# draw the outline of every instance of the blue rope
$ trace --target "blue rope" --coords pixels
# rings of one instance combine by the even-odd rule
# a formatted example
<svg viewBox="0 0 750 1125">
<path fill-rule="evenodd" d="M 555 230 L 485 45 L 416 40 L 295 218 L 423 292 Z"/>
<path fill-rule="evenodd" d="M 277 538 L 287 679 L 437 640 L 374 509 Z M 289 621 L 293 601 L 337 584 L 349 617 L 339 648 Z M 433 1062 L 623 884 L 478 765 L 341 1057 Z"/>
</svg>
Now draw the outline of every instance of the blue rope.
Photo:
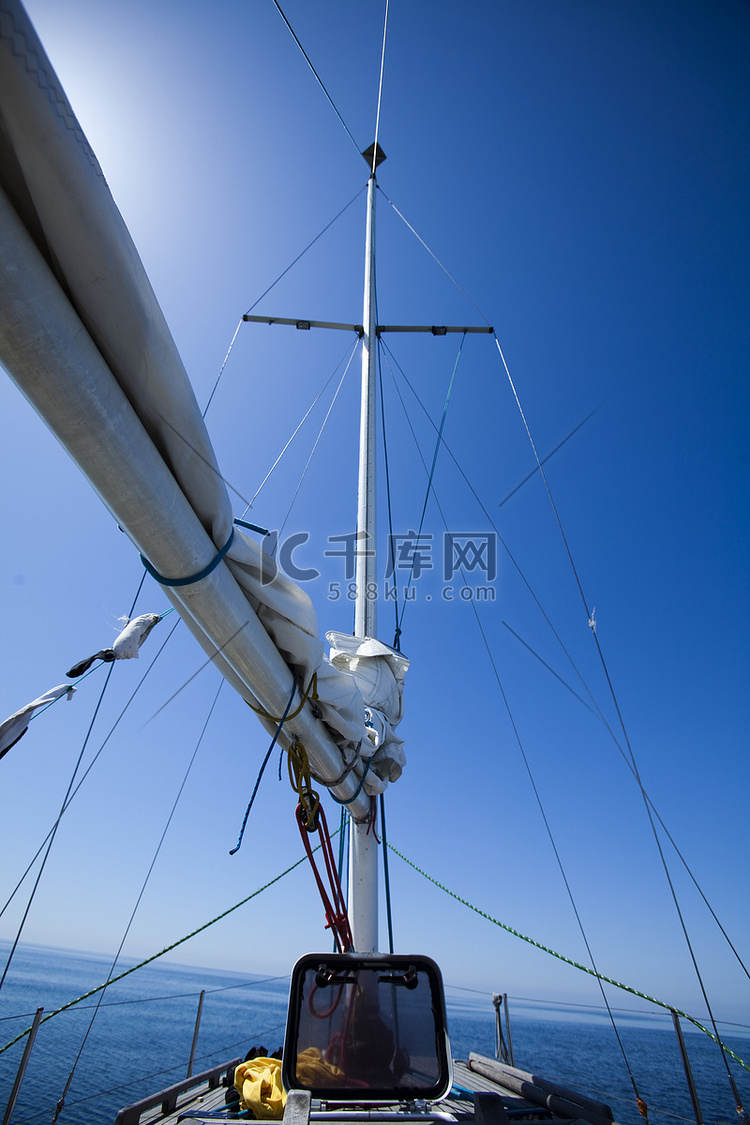
<svg viewBox="0 0 750 1125">
<path fill-rule="evenodd" d="M 448 388 L 436 441 L 432 462 L 429 474 L 427 488 L 418 529 L 416 545 L 418 545 L 425 517 L 433 482 L 439 450 L 442 443 L 442 436 L 452 391 L 466 335 L 465 331 L 462 336 Z M 396 637 L 400 644 L 401 627 L 411 585 L 414 574 L 414 556 L 412 562 L 405 591 L 403 603 L 400 614 L 397 618 L 397 630 Z"/>
<path fill-rule="evenodd" d="M 365 759 L 365 768 L 356 791 L 349 799 L 338 799 L 333 793 L 329 791 L 332 799 L 337 803 L 343 805 L 347 805 L 355 801 L 360 794 L 372 760 L 372 757 Z"/>
<path fill-rule="evenodd" d="M 234 524 L 266 536 L 269 534 L 269 530 L 236 517 L 233 522 Z"/>
<path fill-rule="evenodd" d="M 158 572 L 142 554 L 140 555 L 142 563 L 150 575 L 160 584 L 167 587 L 180 587 L 196 583 L 209 575 L 219 564 L 230 549 L 234 536 L 234 525 L 226 544 L 206 567 L 198 573 L 189 577 L 172 579 L 165 577 Z"/>
<path fill-rule="evenodd" d="M 258 791 L 261 780 L 267 764 L 282 729 L 293 700 L 297 687 L 296 680 L 293 684 L 291 693 L 283 714 L 264 759 L 249 802 L 244 817 L 236 846 L 229 851 L 230 856 L 236 854 L 240 848 L 251 809 Z"/>
</svg>

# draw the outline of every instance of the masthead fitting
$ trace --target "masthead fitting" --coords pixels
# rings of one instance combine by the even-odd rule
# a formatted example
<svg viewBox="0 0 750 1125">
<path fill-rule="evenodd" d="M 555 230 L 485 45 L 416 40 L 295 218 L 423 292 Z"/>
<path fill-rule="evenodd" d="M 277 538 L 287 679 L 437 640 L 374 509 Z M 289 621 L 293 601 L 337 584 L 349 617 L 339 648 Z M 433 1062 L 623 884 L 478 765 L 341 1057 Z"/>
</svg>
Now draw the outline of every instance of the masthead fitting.
<svg viewBox="0 0 750 1125">
<path fill-rule="evenodd" d="M 373 142 L 362 154 L 371 171 L 386 159 L 386 155 L 383 151 L 379 143 Z M 373 161 L 373 154 L 374 156 L 374 164 Z"/>
</svg>

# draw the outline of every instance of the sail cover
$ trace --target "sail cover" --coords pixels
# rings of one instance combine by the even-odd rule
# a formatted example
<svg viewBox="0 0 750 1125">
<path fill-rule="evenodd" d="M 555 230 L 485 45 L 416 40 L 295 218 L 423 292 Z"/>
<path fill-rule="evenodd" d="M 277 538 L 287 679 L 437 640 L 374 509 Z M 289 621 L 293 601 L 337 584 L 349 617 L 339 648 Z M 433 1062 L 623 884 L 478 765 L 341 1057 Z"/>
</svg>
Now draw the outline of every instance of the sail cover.
<svg viewBox="0 0 750 1125">
<path fill-rule="evenodd" d="M 326 661 L 310 597 L 277 570 L 255 541 L 234 529 L 230 501 L 189 379 L 137 252 L 99 166 L 25 12 L 18 0 L 0 0 L 0 226 L 3 296 L 0 329 L 0 360 L 87 476 L 133 542 L 161 575 L 181 579 L 202 573 L 232 537 L 223 561 L 201 581 L 164 589 L 202 645 L 228 679 L 273 730 L 289 699 L 291 669 L 302 696 L 316 674 L 318 700 L 314 709 L 306 705 L 281 737 L 282 746 L 301 737 L 322 780 L 335 781 L 358 754 L 370 758 L 373 746 L 365 728 L 365 704 L 350 671 Z M 337 789 L 355 816 L 365 815 L 365 796 L 351 798 L 364 769 L 357 765 Z M 364 781 L 365 792 L 380 792 L 383 780 L 374 773 Z"/>
</svg>

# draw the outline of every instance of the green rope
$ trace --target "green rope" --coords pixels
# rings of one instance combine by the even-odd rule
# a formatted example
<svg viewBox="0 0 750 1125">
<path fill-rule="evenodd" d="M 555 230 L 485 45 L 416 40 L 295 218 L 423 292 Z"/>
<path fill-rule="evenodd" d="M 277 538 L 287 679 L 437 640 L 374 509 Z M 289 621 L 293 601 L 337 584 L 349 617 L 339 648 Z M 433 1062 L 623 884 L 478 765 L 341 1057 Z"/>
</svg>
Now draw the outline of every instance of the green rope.
<svg viewBox="0 0 750 1125">
<path fill-rule="evenodd" d="M 239 902 L 197 929 L 104 983 L 92 989 L 45 1016 L 39 1023 L 44 1023 L 74 1006 L 161 957 L 197 935 L 250 901 L 269 888 L 307 860 L 306 854 L 288 868 Z M 20 1033 L 13 1039 L 0 1048 L 0 1055 L 30 1033 L 31 1026 Z M 313 851 L 319 850 L 320 844 Z"/>
<path fill-rule="evenodd" d="M 386 846 L 415 871 L 451 897 L 490 922 L 525 942 L 579 970 L 629 993 L 678 1015 L 691 1023 L 716 1043 L 746 1071 L 750 1072 L 750 1067 L 715 1035 L 689 1014 L 612 978 L 603 975 L 547 947 L 494 918 L 458 895 L 421 869 L 391 844 Z"/>
</svg>

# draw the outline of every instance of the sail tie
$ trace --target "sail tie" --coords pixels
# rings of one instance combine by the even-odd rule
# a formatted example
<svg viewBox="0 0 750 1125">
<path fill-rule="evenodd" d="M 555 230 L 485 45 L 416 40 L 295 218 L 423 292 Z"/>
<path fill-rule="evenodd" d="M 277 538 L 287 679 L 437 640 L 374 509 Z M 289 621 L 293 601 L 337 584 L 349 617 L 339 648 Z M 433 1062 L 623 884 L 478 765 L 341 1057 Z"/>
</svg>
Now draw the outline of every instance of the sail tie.
<svg viewBox="0 0 750 1125">
<path fill-rule="evenodd" d="M 271 716 L 263 707 L 256 707 L 247 700 L 244 700 L 250 708 L 263 719 L 276 724 L 281 724 L 296 717 L 301 712 L 308 697 L 313 701 L 318 701 L 317 682 L 317 672 L 314 672 L 308 687 L 302 695 L 299 705 L 296 710 L 289 714 L 285 712 L 283 718 L 278 718 Z"/>
<path fill-rule="evenodd" d="M 333 800 L 342 805 L 346 805 L 351 803 L 356 800 L 363 788 L 364 782 L 370 767 L 373 756 L 363 759 L 364 763 L 364 770 L 355 793 L 350 798 L 342 799 L 338 798 L 332 793 L 330 794 Z M 355 759 L 350 765 L 354 764 Z"/>
<path fill-rule="evenodd" d="M 228 540 L 224 546 L 209 564 L 196 574 L 185 578 L 168 578 L 160 574 L 144 556 L 140 554 L 141 561 L 149 574 L 160 584 L 167 587 L 181 587 L 196 583 L 206 577 L 217 567 L 229 550 L 232 544 L 234 536 L 234 526 L 232 526 Z"/>
</svg>

